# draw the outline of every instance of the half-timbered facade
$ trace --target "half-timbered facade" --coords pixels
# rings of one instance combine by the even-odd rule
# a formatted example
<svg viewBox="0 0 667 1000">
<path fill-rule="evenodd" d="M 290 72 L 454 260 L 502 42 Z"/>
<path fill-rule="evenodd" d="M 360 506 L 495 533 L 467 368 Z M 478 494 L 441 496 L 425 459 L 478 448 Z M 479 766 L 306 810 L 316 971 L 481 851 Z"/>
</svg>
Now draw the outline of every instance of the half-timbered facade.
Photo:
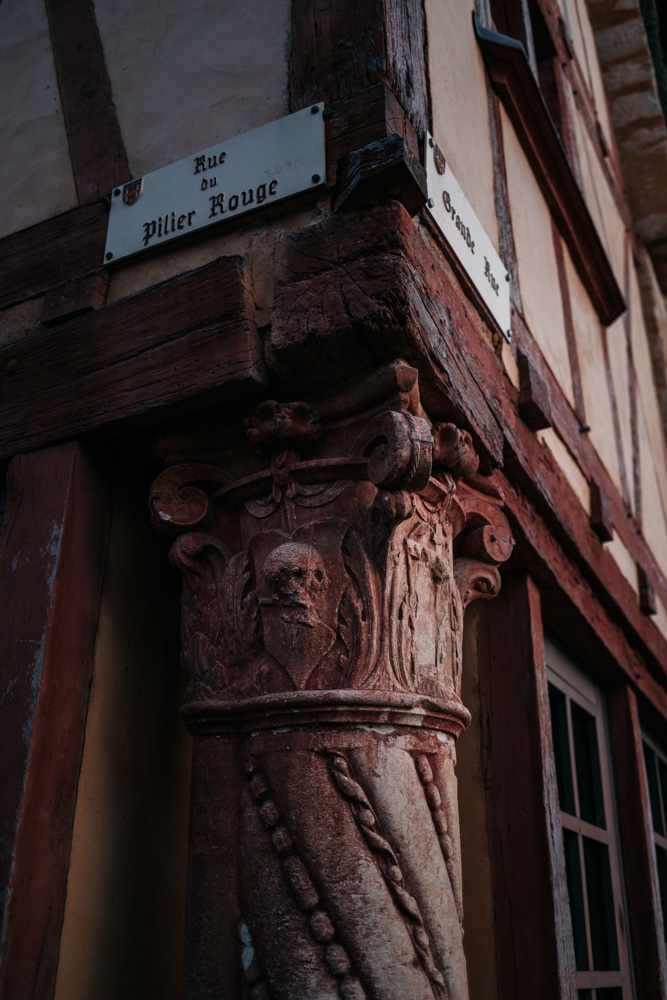
<svg viewBox="0 0 667 1000">
<path fill-rule="evenodd" d="M 253 0 L 230 1 L 0 0 L 0 465 L 4 486 L 0 550 L 0 999 L 5 1000 L 205 1000 L 492 1000 L 667 1000 L 667 790 L 667 18 L 657 0 Z"/>
</svg>

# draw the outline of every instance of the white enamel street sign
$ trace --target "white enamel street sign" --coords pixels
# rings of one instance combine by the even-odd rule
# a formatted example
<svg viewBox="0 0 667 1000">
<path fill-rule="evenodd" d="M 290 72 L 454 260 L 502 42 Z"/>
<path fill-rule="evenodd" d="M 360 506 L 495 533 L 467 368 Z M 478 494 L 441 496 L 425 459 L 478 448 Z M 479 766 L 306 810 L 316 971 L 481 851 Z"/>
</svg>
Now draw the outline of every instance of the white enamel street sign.
<svg viewBox="0 0 667 1000">
<path fill-rule="evenodd" d="M 114 190 L 112 195 L 104 263 L 109 264 L 167 243 L 196 231 L 274 203 L 325 183 L 326 172 L 323 107 L 320 103 L 214 146 L 167 166 Z"/>
<path fill-rule="evenodd" d="M 452 173 L 451 168 L 431 135 L 427 133 L 427 141 L 425 146 L 428 199 L 429 211 L 465 270 L 507 340 L 511 340 L 510 309 L 510 286 L 506 269 L 494 247 Z"/>
</svg>

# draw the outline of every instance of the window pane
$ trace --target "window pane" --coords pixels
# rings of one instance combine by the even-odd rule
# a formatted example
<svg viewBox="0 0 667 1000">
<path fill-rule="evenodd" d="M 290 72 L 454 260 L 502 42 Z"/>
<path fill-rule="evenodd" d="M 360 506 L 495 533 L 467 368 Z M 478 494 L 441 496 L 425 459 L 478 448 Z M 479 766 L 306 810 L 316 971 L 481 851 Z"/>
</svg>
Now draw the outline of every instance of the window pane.
<svg viewBox="0 0 667 1000">
<path fill-rule="evenodd" d="M 658 777 L 656 765 L 656 757 L 652 749 L 645 744 L 643 746 L 650 798 L 652 818 L 654 830 L 660 835 L 664 835 L 664 830 L 658 785 Z"/>
<path fill-rule="evenodd" d="M 622 991 L 621 987 L 609 987 L 607 988 L 598 988 L 596 991 L 596 1000 L 623 1000 Z"/>
<path fill-rule="evenodd" d="M 566 699 L 564 694 L 550 684 L 549 689 L 549 697 L 551 713 L 552 732 L 557 778 L 559 801 L 561 810 L 570 814 L 575 815 L 575 807 L 567 724 Z"/>
<path fill-rule="evenodd" d="M 656 846 L 656 851 L 658 874 L 661 905 L 663 916 L 663 926 L 666 942 L 667 940 L 667 851 L 661 848 Z"/>
<path fill-rule="evenodd" d="M 575 751 L 577 784 L 581 819 L 605 829 L 605 822 L 598 742 L 595 718 L 573 702 L 571 710 L 572 715 L 573 736 Z"/>
<path fill-rule="evenodd" d="M 594 969 L 601 971 L 620 969 L 616 934 L 614 907 L 608 849 L 607 845 L 583 837 L 585 871 L 590 929 Z"/>
<path fill-rule="evenodd" d="M 584 971 L 589 969 L 588 951 L 586 937 L 586 926 L 581 868 L 579 850 L 579 839 L 577 834 L 568 830 L 563 829 L 568 890 L 573 930 L 576 966 L 577 970 Z"/>
<path fill-rule="evenodd" d="M 667 766 L 663 760 L 657 757 L 662 801 L 662 821 L 663 829 L 667 828 Z"/>
<path fill-rule="evenodd" d="M 577 991 L 577 1000 L 592 1000 L 592 990 L 588 989 L 582 989 Z"/>
</svg>

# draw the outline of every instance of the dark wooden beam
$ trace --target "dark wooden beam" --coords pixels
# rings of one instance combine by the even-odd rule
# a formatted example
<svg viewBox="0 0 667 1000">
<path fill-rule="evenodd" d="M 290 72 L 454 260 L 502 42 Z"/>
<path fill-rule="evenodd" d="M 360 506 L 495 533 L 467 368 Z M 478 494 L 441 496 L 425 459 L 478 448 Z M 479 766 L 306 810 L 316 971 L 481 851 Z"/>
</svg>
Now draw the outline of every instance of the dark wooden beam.
<svg viewBox="0 0 667 1000">
<path fill-rule="evenodd" d="M 98 202 L 66 213 L 0 240 L 0 309 L 42 294 L 52 287 L 69 279 L 95 271 L 102 267 L 109 210 L 105 204 Z"/>
<path fill-rule="evenodd" d="M 510 118 L 556 224 L 569 250 L 575 267 L 602 322 L 608 326 L 625 310 L 626 305 L 597 231 L 531 69 L 523 46 L 516 40 L 482 27 L 475 17 L 477 38 L 490 76 Z"/>
<path fill-rule="evenodd" d="M 392 89 L 419 136 L 423 136 L 428 120 L 428 101 L 424 44 L 425 34 L 424 13 L 422 0 L 332 0 L 322 3 L 317 0 L 292 0 L 292 46 L 290 58 L 290 102 L 293 111 L 319 101 L 330 102 L 349 97 L 378 83 L 385 83 Z"/>
<path fill-rule="evenodd" d="M 71 160 L 80 204 L 89 204 L 109 195 L 114 187 L 130 179 L 130 171 L 117 117 L 92 0 L 46 0 L 56 70 L 65 125 L 67 131 Z"/>
<path fill-rule="evenodd" d="M 589 485 L 590 505 L 590 525 L 598 537 L 603 542 L 610 542 L 613 538 L 613 521 L 607 498 L 597 482 L 592 481 Z"/>
<path fill-rule="evenodd" d="M 7 514 L 0 539 L 0 643 L 3 653 L 0 669 L 0 688 L 6 695 L 0 701 L 0 815 L 3 849 L 0 855 L 0 884 L 9 888 L 2 902 L 3 927 L 0 969 L 0 999 L 5 1000 L 49 1000 L 53 995 L 63 914 L 78 777 L 82 753 L 109 524 L 109 509 L 104 485 L 81 447 L 75 443 L 15 458 L 9 467 Z"/>
<path fill-rule="evenodd" d="M 479 610 L 477 642 L 484 770 L 486 776 L 493 883 L 498 1000 L 531 1000 L 535 997 L 553 1000 L 574 996 L 574 960 L 551 733 L 539 589 L 528 575 L 504 574 L 500 595 Z"/>
<path fill-rule="evenodd" d="M 222 258 L 203 267 L 94 311 L 0 351 L 0 455 L 4 457 L 76 435 L 117 427 L 121 422 L 158 413 L 163 417 L 177 404 L 190 405 L 207 393 L 220 400 L 265 384 L 261 347 L 254 321 L 254 306 L 240 258 Z"/>
</svg>

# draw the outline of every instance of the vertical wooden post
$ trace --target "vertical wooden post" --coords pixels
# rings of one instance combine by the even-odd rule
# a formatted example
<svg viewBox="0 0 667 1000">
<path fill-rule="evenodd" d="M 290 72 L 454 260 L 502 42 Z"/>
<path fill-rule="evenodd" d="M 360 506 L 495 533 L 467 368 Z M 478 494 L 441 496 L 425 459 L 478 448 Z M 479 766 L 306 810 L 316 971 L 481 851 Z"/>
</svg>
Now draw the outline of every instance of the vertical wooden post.
<svg viewBox="0 0 667 1000">
<path fill-rule="evenodd" d="M 625 879 L 629 929 L 635 963 L 634 970 L 637 995 L 648 1000 L 664 1000 L 667 996 L 667 970 L 660 899 L 653 857 L 651 809 L 643 759 L 641 727 L 635 693 L 624 685 L 610 692 L 608 699 L 610 730 L 618 803 L 619 829 Z"/>
<path fill-rule="evenodd" d="M 53 995 L 65 895 L 78 775 L 82 751 L 109 522 L 107 496 L 94 468 L 79 444 L 73 443 L 15 458 L 9 466 L 7 515 L 0 537 L 0 643 L 0 692 L 0 830 L 3 848 L 0 858 L 0 883 L 6 887 L 2 901 L 3 928 L 0 973 L 1 1000 L 46 1000 Z"/>
<path fill-rule="evenodd" d="M 499 1000 L 531 1000 L 535 997 L 559 999 L 575 997 L 575 972 L 554 758 L 551 737 L 542 622 L 539 591 L 529 575 L 516 573 L 505 576 L 499 598 L 485 606 L 480 617 L 478 647 L 484 761 L 488 784 L 489 824 L 492 860 Z"/>
</svg>

